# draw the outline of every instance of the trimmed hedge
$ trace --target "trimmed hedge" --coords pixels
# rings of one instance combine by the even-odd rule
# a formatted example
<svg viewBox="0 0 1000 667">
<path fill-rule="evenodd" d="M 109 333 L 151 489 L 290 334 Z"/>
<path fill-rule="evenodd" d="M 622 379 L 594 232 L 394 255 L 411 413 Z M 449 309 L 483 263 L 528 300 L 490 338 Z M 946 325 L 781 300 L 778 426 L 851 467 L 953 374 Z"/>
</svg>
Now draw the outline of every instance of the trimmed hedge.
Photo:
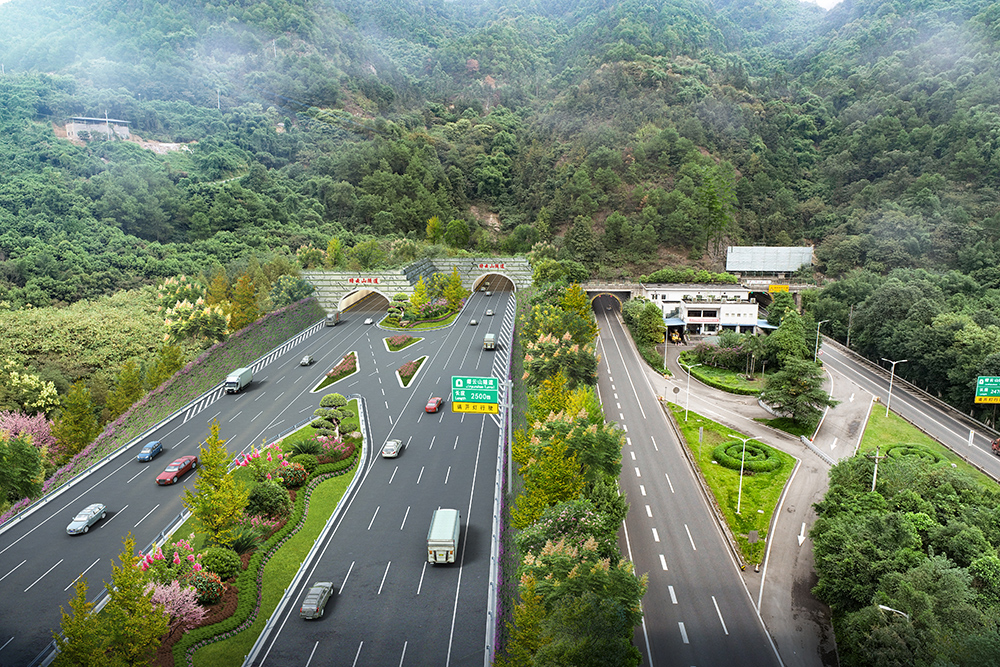
<svg viewBox="0 0 1000 667">
<path fill-rule="evenodd" d="M 774 450 L 768 446 L 752 441 L 747 441 L 745 449 L 745 458 L 743 454 L 743 442 L 735 440 L 723 443 L 714 448 L 712 456 L 720 465 L 738 472 L 742 469 L 754 472 L 770 472 L 781 466 L 781 461 Z"/>
<path fill-rule="evenodd" d="M 695 370 L 693 376 L 703 383 L 709 386 L 729 393 L 741 395 L 751 395 L 755 396 L 759 395 L 760 391 L 756 389 L 735 387 L 718 382 L 710 378 L 700 374 Z"/>
<path fill-rule="evenodd" d="M 239 555 L 232 549 L 221 547 L 212 547 L 203 552 L 202 560 L 202 564 L 206 569 L 219 575 L 220 578 L 225 579 L 235 576 L 240 572 L 242 566 Z"/>
<path fill-rule="evenodd" d="M 931 464 L 936 464 L 943 460 L 939 454 L 920 444 L 914 443 L 896 443 L 889 446 L 885 451 L 885 455 L 891 458 L 896 459 L 908 458 L 921 459 Z"/>
<path fill-rule="evenodd" d="M 281 546 L 297 532 L 305 522 L 308 499 L 316 486 L 329 477 L 344 473 L 357 462 L 359 447 L 353 456 L 338 462 L 319 466 L 309 481 L 308 486 L 297 494 L 292 514 L 287 523 L 253 553 L 247 567 L 236 579 L 235 585 L 240 592 L 236 612 L 228 618 L 215 624 L 194 629 L 188 632 L 173 646 L 174 665 L 194 665 L 193 655 L 196 650 L 212 642 L 233 636 L 252 625 L 259 611 L 262 598 L 262 579 L 265 565 Z"/>
</svg>

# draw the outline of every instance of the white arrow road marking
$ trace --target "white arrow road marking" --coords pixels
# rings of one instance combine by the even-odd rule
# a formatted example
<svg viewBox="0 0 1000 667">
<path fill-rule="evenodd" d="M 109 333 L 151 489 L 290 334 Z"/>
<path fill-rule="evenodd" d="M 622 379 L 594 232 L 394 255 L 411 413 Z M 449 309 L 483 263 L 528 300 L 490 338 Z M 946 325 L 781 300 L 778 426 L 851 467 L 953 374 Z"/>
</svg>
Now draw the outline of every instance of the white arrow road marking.
<svg viewBox="0 0 1000 667">
<path fill-rule="evenodd" d="M 831 449 L 835 449 L 837 444 L 838 438 L 835 437 L 831 446 Z"/>
<path fill-rule="evenodd" d="M 852 393 L 849 399 L 849 402 L 853 402 L 856 394 Z"/>
<path fill-rule="evenodd" d="M 801 546 L 806 538 L 805 533 L 805 529 L 806 525 L 804 521 L 801 526 L 800 534 L 797 537 L 798 541 L 798 545 Z"/>
</svg>

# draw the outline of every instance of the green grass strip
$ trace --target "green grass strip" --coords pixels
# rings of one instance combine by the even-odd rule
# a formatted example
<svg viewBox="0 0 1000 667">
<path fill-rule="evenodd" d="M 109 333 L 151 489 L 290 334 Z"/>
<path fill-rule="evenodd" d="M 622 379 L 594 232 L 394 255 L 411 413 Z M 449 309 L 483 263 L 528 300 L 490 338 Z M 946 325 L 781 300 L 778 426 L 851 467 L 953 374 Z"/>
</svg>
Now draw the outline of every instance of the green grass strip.
<svg viewBox="0 0 1000 667">
<path fill-rule="evenodd" d="M 740 435 L 734 430 L 691 411 L 688 414 L 688 421 L 684 422 L 684 407 L 671 403 L 669 406 L 679 426 L 687 445 L 735 538 L 738 546 L 747 562 L 753 564 L 762 563 L 766 547 L 766 538 L 777 503 L 795 465 L 795 458 L 771 447 L 769 454 L 778 458 L 782 462 L 774 471 L 763 473 L 744 474 L 740 504 L 741 514 L 736 514 L 740 476 L 738 470 L 732 470 L 713 462 L 712 451 L 719 445 L 733 440 L 732 434 Z M 748 537 L 751 530 L 758 531 L 758 542 L 750 544 Z M 699 444 L 699 428 L 703 428 L 703 439 Z"/>
</svg>

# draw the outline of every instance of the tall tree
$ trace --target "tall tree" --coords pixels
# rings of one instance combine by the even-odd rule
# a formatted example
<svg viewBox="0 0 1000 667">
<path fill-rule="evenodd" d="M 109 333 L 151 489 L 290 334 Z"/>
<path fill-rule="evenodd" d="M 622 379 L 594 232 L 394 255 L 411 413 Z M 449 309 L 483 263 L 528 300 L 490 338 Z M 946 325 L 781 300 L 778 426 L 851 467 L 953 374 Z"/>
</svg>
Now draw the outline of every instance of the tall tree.
<svg viewBox="0 0 1000 667">
<path fill-rule="evenodd" d="M 164 344 L 158 351 L 156 359 L 147 372 L 145 378 L 146 388 L 150 390 L 157 387 L 172 376 L 184 366 L 184 352 L 178 345 Z"/>
<path fill-rule="evenodd" d="M 166 633 L 169 623 L 168 617 L 164 614 L 163 607 L 152 602 L 153 589 L 148 586 L 143 571 L 137 566 L 138 557 L 135 553 L 135 541 L 130 532 L 123 540 L 124 550 L 120 553 L 118 566 L 112 563 L 112 582 L 106 585 L 110 599 L 101 613 L 103 630 L 109 637 L 113 664 L 136 665 L 147 664 L 160 644 L 162 636 Z"/>
<path fill-rule="evenodd" d="M 252 278 L 247 274 L 242 274 L 233 288 L 229 326 L 229 330 L 233 332 L 240 330 L 256 321 L 259 316 L 256 294 Z"/>
<path fill-rule="evenodd" d="M 839 402 L 830 397 L 822 388 L 824 376 L 819 366 L 811 361 L 799 359 L 789 359 L 780 370 L 768 377 L 760 398 L 779 412 L 789 415 L 798 424 L 810 424 L 818 421 L 822 407 L 835 407 Z"/>
<path fill-rule="evenodd" d="M 225 441 L 219 437 L 219 422 L 213 420 L 208 437 L 200 448 L 198 476 L 193 491 L 185 489 L 182 502 L 192 513 L 211 533 L 213 541 L 218 544 L 225 544 L 229 542 L 229 532 L 240 520 L 248 498 L 248 490 L 227 471 L 232 460 L 225 447 Z"/>
<path fill-rule="evenodd" d="M 62 608 L 61 632 L 53 632 L 57 650 L 56 658 L 52 663 L 54 667 L 104 667 L 112 664 L 108 651 L 111 638 L 103 629 L 103 619 L 93 612 L 94 603 L 87 601 L 88 584 L 86 578 L 80 578 L 74 589 L 74 596 L 69 600 L 70 614 Z"/>
<path fill-rule="evenodd" d="M 29 435 L 23 434 L 12 437 L 0 430 L 0 506 L 5 505 L 5 501 L 15 502 L 24 498 L 33 498 L 41 492 L 45 476 L 41 450 L 32 443 Z"/>
<path fill-rule="evenodd" d="M 411 305 L 414 310 L 418 310 L 429 302 L 429 297 L 427 287 L 423 279 L 423 276 L 420 276 L 409 299 Z"/>
<path fill-rule="evenodd" d="M 118 375 L 115 386 L 108 396 L 105 406 L 107 413 L 108 421 L 114 420 L 126 411 L 137 401 L 141 398 L 144 392 L 142 371 L 138 363 L 133 359 L 129 359 L 123 366 Z"/>
<path fill-rule="evenodd" d="M 83 381 L 78 381 L 73 384 L 69 393 L 64 399 L 62 413 L 54 422 L 52 432 L 64 456 L 69 457 L 77 453 L 93 441 L 98 433 L 98 426 L 89 390 Z"/>
<path fill-rule="evenodd" d="M 444 235 L 445 229 L 443 221 L 437 216 L 433 216 L 427 221 L 426 230 L 426 239 L 432 243 L 440 243 Z"/>
</svg>

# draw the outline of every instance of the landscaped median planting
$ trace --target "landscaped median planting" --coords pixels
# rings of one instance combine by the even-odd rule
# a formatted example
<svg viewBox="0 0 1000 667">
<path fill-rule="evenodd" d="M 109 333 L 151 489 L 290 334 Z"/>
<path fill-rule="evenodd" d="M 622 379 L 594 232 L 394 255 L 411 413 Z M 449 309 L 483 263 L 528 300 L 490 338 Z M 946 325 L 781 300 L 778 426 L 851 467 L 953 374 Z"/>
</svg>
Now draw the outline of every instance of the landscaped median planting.
<svg viewBox="0 0 1000 667">
<path fill-rule="evenodd" d="M 390 337 L 384 339 L 387 349 L 391 352 L 396 352 L 423 340 L 423 338 L 418 338 L 405 334 L 401 334 Z"/>
<path fill-rule="evenodd" d="M 318 391 L 338 381 L 358 372 L 357 354 L 353 350 L 344 356 L 340 362 L 329 371 L 324 379 L 313 391 Z"/>
<path fill-rule="evenodd" d="M 426 355 L 415 360 L 408 362 L 395 371 L 403 387 L 407 387 L 419 370 L 423 363 L 427 359 Z"/>
</svg>

